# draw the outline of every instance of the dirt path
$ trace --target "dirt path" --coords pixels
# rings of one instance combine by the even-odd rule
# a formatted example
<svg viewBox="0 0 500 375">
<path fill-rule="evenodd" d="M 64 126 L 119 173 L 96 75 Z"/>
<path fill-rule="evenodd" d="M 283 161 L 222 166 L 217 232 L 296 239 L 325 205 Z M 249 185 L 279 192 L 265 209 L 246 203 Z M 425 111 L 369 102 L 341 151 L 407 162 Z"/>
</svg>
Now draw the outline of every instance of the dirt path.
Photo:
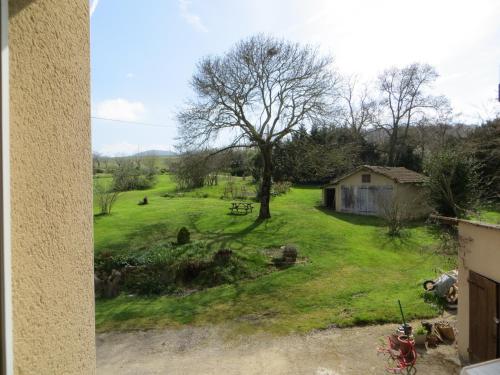
<svg viewBox="0 0 500 375">
<path fill-rule="evenodd" d="M 371 374 L 386 374 L 384 357 L 375 353 L 381 339 L 395 328 L 395 324 L 385 325 L 339 329 L 335 328 L 303 335 L 291 335 L 279 337 L 262 334 L 241 337 L 227 341 L 223 339 L 228 332 L 222 327 L 190 327 L 177 330 L 172 329 L 140 332 L 98 334 L 97 339 L 97 374 L 125 375 L 138 374 L 198 375 L 221 375 L 305 374 L 318 375 Z M 458 365 L 454 346 L 441 345 L 438 349 L 430 349 L 419 356 L 417 364 L 417 374 L 428 375 L 437 375 L 458 374 Z"/>
</svg>

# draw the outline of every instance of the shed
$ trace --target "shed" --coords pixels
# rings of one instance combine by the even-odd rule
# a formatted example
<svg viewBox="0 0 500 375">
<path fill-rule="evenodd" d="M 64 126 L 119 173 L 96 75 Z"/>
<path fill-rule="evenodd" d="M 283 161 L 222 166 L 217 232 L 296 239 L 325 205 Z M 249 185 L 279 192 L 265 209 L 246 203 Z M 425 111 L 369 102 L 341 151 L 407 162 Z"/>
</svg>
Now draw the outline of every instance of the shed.
<svg viewBox="0 0 500 375">
<path fill-rule="evenodd" d="M 367 215 L 381 215 L 388 205 L 393 205 L 397 202 L 398 206 L 403 207 L 414 216 L 423 216 L 429 214 L 430 210 L 425 198 L 426 188 L 423 184 L 426 180 L 426 176 L 403 167 L 391 167 L 363 165 L 323 187 L 323 202 L 325 207 L 341 212 L 346 212 Z"/>
</svg>

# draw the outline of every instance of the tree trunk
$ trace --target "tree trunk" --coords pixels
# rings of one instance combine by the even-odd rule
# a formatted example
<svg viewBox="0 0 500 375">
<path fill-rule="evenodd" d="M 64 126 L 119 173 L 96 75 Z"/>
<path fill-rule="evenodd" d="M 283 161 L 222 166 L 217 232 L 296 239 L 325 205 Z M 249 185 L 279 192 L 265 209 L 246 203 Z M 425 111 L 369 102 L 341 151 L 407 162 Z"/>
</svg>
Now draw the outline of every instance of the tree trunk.
<svg viewBox="0 0 500 375">
<path fill-rule="evenodd" d="M 261 185 L 260 194 L 260 208 L 258 220 L 262 220 L 271 218 L 270 209 L 269 205 L 271 196 L 272 172 L 272 150 L 271 146 L 261 147 L 261 155 L 263 163 L 263 169 Z"/>
<path fill-rule="evenodd" d="M 389 146 L 388 161 L 388 165 L 390 166 L 394 166 L 397 154 L 398 131 L 398 127 L 394 125 L 392 133 L 389 139 Z"/>
</svg>

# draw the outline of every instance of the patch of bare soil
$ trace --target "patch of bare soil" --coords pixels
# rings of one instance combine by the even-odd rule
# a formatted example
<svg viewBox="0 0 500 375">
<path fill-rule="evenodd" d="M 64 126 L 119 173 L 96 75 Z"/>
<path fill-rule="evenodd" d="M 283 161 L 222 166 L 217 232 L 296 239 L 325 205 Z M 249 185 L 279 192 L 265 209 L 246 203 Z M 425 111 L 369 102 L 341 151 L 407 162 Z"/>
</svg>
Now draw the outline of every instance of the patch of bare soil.
<svg viewBox="0 0 500 375">
<path fill-rule="evenodd" d="M 97 374 L 128 375 L 134 374 L 205 375 L 238 375 L 289 374 L 334 375 L 387 374 L 385 368 L 387 361 L 383 355 L 377 353 L 377 347 L 381 345 L 385 336 L 396 328 L 395 324 L 340 329 L 333 328 L 304 335 L 294 334 L 280 337 L 263 334 L 226 339 L 229 333 L 226 327 L 189 327 L 177 330 L 173 329 L 120 333 L 106 333 L 97 335 Z M 420 349 L 416 366 L 418 375 L 437 375 L 458 374 L 459 368 L 455 345 L 442 345 L 435 349 Z M 447 318 L 454 324 L 454 317 Z"/>
</svg>

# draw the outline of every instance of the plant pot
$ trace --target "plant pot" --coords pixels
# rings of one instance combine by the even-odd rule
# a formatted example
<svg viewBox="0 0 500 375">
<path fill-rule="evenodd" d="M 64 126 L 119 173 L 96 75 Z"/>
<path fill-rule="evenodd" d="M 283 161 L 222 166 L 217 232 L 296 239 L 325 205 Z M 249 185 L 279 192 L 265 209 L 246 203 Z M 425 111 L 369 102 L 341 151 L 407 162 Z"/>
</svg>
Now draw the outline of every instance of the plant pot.
<svg viewBox="0 0 500 375">
<path fill-rule="evenodd" d="M 403 355 L 406 355 L 411 352 L 412 348 L 415 344 L 414 340 L 410 337 L 405 335 L 401 335 L 399 336 L 398 337 L 398 341 L 400 345 L 400 350 Z"/>
<path fill-rule="evenodd" d="M 421 346 L 425 345 L 427 338 L 427 334 L 416 334 L 415 333 L 414 338 L 415 345 L 419 345 Z"/>
<path fill-rule="evenodd" d="M 402 324 L 398 329 L 398 334 L 401 335 L 411 335 L 412 333 L 412 326 L 406 323 L 407 324 Z"/>
</svg>

